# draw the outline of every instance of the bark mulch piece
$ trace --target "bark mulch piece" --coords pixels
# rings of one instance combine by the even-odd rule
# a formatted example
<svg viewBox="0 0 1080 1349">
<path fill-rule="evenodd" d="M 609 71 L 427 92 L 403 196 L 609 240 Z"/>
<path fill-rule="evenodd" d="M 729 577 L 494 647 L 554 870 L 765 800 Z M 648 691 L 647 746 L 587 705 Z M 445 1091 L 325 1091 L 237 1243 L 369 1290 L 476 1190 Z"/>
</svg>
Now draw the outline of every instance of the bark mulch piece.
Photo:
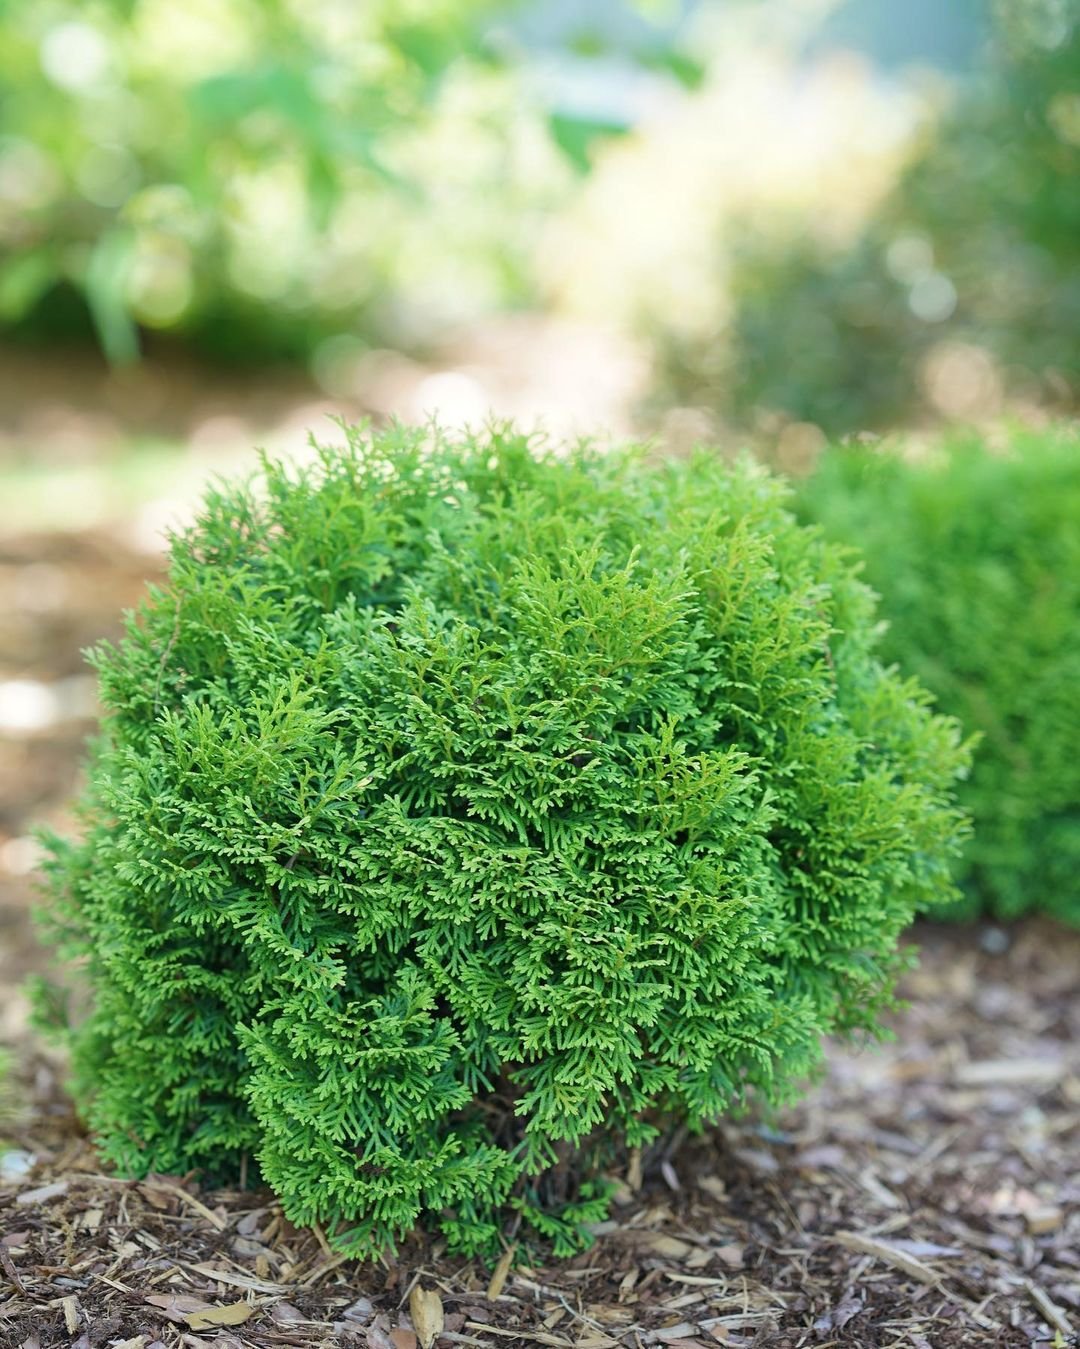
<svg viewBox="0 0 1080 1349">
<path fill-rule="evenodd" d="M 137 1184 L 102 1173 L 46 1063 L 28 1086 L 29 1113 L 9 1137 L 33 1168 L 0 1186 L 0 1344 L 6 1349 L 203 1349 L 267 1349 L 271 1346 L 418 1349 L 537 1344 L 565 1349 L 841 1346 L 904 1346 L 908 1349 L 1080 1344 L 1080 1053 L 1077 1048 L 1079 936 L 1035 921 L 1011 929 L 922 929 L 923 964 L 906 979 L 911 1008 L 893 1017 L 896 1040 L 884 1046 L 834 1049 L 827 1076 L 793 1110 L 722 1125 L 711 1134 L 630 1162 L 620 1177 L 612 1219 L 599 1227 L 593 1247 L 572 1261 L 485 1267 L 447 1258 L 435 1244 L 410 1243 L 396 1259 L 361 1266 L 332 1255 L 321 1232 L 293 1229 L 267 1193 L 204 1192 L 191 1179 L 155 1176 Z"/>
</svg>

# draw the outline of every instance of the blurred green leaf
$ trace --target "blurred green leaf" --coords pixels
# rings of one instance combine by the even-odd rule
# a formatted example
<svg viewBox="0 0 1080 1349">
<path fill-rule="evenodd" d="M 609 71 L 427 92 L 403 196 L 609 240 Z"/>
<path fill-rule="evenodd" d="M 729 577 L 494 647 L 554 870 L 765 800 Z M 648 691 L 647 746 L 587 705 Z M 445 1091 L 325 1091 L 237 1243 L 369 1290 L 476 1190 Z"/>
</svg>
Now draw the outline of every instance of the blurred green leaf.
<svg viewBox="0 0 1080 1349">
<path fill-rule="evenodd" d="M 106 357 L 115 364 L 126 364 L 138 358 L 139 342 L 137 329 L 129 311 L 125 293 L 134 254 L 134 234 L 126 228 L 115 228 L 101 235 L 92 250 L 85 275 L 85 290 L 90 311 Z"/>
<path fill-rule="evenodd" d="M 415 24 L 397 25 L 389 30 L 388 37 L 406 59 L 416 66 L 428 80 L 435 80 L 461 54 L 460 35 L 448 27 Z"/>
<path fill-rule="evenodd" d="M 629 129 L 626 123 L 614 120 L 600 119 L 553 112 L 549 117 L 549 128 L 556 143 L 569 160 L 580 173 L 587 173 L 592 166 L 592 153 L 597 143 L 624 135 Z"/>
<path fill-rule="evenodd" d="M 194 112 L 216 128 L 232 128 L 245 117 L 257 112 L 272 110 L 303 133 L 316 137 L 321 134 L 321 111 L 303 77 L 293 70 L 276 63 L 268 63 L 248 70 L 231 72 L 206 79 L 192 87 L 189 97 Z"/>
<path fill-rule="evenodd" d="M 658 51 L 645 53 L 641 58 L 641 63 L 645 66 L 671 75 L 685 88 L 693 90 L 700 87 L 704 80 L 706 72 L 705 66 L 687 54 L 674 49 L 662 49 Z"/>
<path fill-rule="evenodd" d="M 309 156 L 307 167 L 307 180 L 308 200 L 314 222 L 318 229 L 325 230 L 330 224 L 334 210 L 341 197 L 341 184 L 337 166 L 331 157 L 320 151 Z"/>
<path fill-rule="evenodd" d="M 0 265 L 0 318 L 10 321 L 19 319 L 32 307 L 53 282 L 55 262 L 49 253 L 43 250 L 11 256 Z"/>
</svg>

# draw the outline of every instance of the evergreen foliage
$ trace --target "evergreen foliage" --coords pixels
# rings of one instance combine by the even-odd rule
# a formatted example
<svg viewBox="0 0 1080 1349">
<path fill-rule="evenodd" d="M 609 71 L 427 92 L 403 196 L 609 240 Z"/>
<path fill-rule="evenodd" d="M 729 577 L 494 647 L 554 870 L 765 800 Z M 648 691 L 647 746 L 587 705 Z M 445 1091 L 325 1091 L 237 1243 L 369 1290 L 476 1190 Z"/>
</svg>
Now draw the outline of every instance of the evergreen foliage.
<svg viewBox="0 0 1080 1349">
<path fill-rule="evenodd" d="M 105 1155 L 124 1171 L 233 1173 L 250 1153 L 296 1223 L 320 1222 L 343 1251 L 375 1254 L 422 1220 L 461 1251 L 494 1250 L 507 1209 L 566 1251 L 607 1203 L 597 1172 L 617 1144 L 643 1145 L 673 1120 L 698 1127 L 756 1091 L 777 1098 L 817 1063 L 822 1033 L 874 1027 L 901 961 L 895 942 L 915 910 L 949 897 L 948 859 L 964 829 L 951 788 L 966 759 L 954 722 L 931 714 L 921 688 L 877 664 L 873 598 L 842 553 L 792 520 L 779 485 L 749 462 L 731 470 L 709 457 L 652 468 L 636 453 L 554 452 L 507 427 L 465 438 L 398 428 L 376 436 L 349 430 L 346 450 L 320 450 L 316 468 L 296 473 L 267 462 L 261 486 L 214 490 L 196 526 L 173 541 L 169 584 L 151 592 L 120 643 L 95 651 L 106 713 L 94 757 L 81 842 L 53 841 L 54 922 L 64 951 L 86 962 L 92 1011 L 71 1033 L 79 1084 Z"/>
<path fill-rule="evenodd" d="M 800 511 L 825 526 L 830 535 L 865 552 L 867 580 L 879 591 L 889 625 L 882 653 L 913 673 L 936 695 L 941 707 L 982 735 L 961 800 L 974 819 L 974 834 L 965 851 L 962 879 L 967 893 L 964 916 L 984 909 L 1004 919 L 1037 907 L 1080 924 L 1080 444 L 1072 432 L 1018 434 L 1003 454 L 970 440 L 956 442 L 928 460 L 912 462 L 895 452 L 875 452 L 856 446 L 829 451 L 801 492 Z"/>
</svg>

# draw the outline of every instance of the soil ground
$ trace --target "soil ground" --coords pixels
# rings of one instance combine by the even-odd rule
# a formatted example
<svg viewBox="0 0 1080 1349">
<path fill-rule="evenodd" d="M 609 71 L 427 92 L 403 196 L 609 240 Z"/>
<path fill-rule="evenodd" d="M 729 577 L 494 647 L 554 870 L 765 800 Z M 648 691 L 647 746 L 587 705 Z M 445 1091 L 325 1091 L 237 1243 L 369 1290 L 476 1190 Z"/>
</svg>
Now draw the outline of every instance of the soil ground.
<svg viewBox="0 0 1080 1349">
<path fill-rule="evenodd" d="M 921 964 L 905 981 L 910 1007 L 890 1019 L 896 1039 L 883 1046 L 833 1047 L 827 1074 L 794 1109 L 734 1122 L 622 1171 L 614 1214 L 580 1258 L 491 1270 L 449 1258 L 436 1245 L 410 1244 L 395 1259 L 361 1267 L 332 1256 L 318 1233 L 295 1231 L 264 1192 L 204 1192 L 194 1178 L 158 1177 L 136 1185 L 103 1172 L 64 1092 L 62 1068 L 28 1037 L 20 981 L 44 962 L 31 937 L 33 820 L 63 825 L 93 707 L 79 649 L 110 631 L 156 564 L 103 533 L 0 536 L 0 690 L 10 725 L 0 736 L 0 1034 L 17 1061 L 0 1120 L 0 1349 L 314 1348 L 421 1349 L 532 1344 L 568 1349 L 840 1346 L 960 1347 L 1080 1344 L 1080 1001 L 1076 997 L 1080 936 L 1035 919 L 1009 929 L 920 927 Z"/>
</svg>

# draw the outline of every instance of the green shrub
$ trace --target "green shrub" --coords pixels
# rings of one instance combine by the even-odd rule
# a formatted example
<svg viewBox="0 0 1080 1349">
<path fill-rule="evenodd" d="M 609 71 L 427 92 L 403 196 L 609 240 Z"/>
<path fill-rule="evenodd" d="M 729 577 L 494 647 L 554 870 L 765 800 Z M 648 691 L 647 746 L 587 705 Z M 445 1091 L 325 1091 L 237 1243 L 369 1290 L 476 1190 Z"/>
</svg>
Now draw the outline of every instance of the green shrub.
<svg viewBox="0 0 1080 1349">
<path fill-rule="evenodd" d="M 982 737 L 961 799 L 975 820 L 974 834 L 966 850 L 963 874 L 968 914 L 983 908 L 1004 919 L 1037 907 L 1080 924 L 1080 443 L 1073 434 L 1018 435 L 1005 453 L 990 452 L 976 442 L 957 443 L 925 462 L 908 462 L 896 452 L 877 453 L 858 447 L 830 451 L 801 492 L 800 508 L 806 517 L 823 523 L 832 537 L 863 549 L 868 581 L 880 592 L 889 627 L 881 651 L 932 689 L 942 707 Z"/>
<path fill-rule="evenodd" d="M 792 521 L 777 483 L 748 463 L 731 471 L 709 458 L 651 469 L 635 454 L 554 453 L 507 429 L 470 439 L 398 429 L 319 454 L 318 468 L 294 475 L 267 463 L 262 488 L 215 491 L 195 528 L 173 541 L 170 584 L 151 593 L 120 644 L 96 651 L 106 714 L 93 765 L 81 843 L 53 842 L 52 876 L 63 948 L 87 962 L 94 1007 L 73 1035 L 78 1085 L 106 1157 L 125 1171 L 234 1173 L 249 1152 L 295 1222 L 321 1221 L 343 1251 L 375 1253 L 422 1219 L 463 1251 L 494 1249 L 505 1206 L 566 1248 L 580 1223 L 604 1211 L 604 1188 L 588 1180 L 620 1144 L 642 1145 L 673 1120 L 699 1126 L 756 1091 L 776 1098 L 816 1064 L 822 1033 L 873 1027 L 901 960 L 895 942 L 917 908 L 949 897 L 948 858 L 963 828 L 950 788 L 966 757 L 953 723 L 929 713 L 923 692 L 875 662 L 873 600 L 840 553 Z"/>
</svg>

